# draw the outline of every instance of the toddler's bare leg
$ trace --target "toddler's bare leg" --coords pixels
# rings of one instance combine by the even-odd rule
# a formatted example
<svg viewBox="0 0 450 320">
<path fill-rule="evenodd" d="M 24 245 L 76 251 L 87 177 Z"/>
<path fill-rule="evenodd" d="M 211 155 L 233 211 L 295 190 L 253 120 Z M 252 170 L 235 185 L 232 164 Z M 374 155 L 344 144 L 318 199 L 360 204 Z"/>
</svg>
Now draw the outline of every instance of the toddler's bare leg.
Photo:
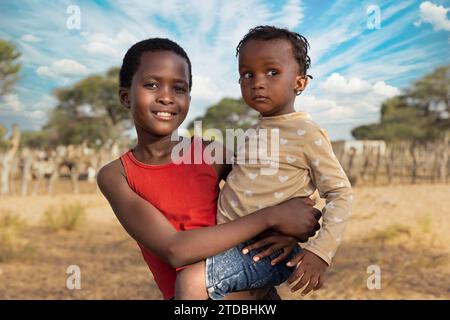
<svg viewBox="0 0 450 320">
<path fill-rule="evenodd" d="M 175 288 L 175 300 L 204 300 L 208 299 L 208 295 L 206 290 L 205 269 L 205 260 L 197 263 L 193 264 L 188 267 L 177 272 L 177 276 Z"/>
</svg>

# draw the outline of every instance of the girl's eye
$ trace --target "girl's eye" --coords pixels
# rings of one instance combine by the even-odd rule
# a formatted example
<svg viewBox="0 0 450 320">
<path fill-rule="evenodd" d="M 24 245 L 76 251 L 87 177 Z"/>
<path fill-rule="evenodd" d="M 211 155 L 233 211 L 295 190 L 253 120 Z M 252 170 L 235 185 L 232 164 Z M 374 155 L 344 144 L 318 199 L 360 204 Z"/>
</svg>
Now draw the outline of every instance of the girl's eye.
<svg viewBox="0 0 450 320">
<path fill-rule="evenodd" d="M 252 77 L 253 75 L 249 72 L 245 72 L 242 76 L 243 78 L 247 78 L 247 79 Z"/>
<path fill-rule="evenodd" d="M 183 87 L 175 87 L 175 91 L 178 93 L 185 93 L 186 91 L 187 90 Z"/>
<path fill-rule="evenodd" d="M 275 70 L 269 70 L 267 74 L 271 76 L 274 76 L 278 74 L 279 73 Z"/>
<path fill-rule="evenodd" d="M 144 85 L 146 88 L 154 89 L 157 88 L 157 84 L 155 83 L 148 83 Z"/>
</svg>

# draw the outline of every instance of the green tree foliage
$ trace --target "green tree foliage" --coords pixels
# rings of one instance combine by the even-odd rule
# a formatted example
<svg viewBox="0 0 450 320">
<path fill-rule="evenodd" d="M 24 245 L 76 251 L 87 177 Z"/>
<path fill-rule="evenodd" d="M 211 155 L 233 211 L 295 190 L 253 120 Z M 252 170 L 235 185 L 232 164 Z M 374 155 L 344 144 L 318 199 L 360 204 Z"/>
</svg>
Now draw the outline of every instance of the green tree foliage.
<svg viewBox="0 0 450 320">
<path fill-rule="evenodd" d="M 445 66 L 437 69 L 433 72 L 416 81 L 403 95 L 386 100 L 382 105 L 381 110 L 381 118 L 379 123 L 360 126 L 353 129 L 351 134 L 357 139 L 366 139 L 373 140 L 380 139 L 388 141 L 403 140 L 422 141 L 435 139 L 439 137 L 446 131 L 450 129 L 449 117 L 450 107 L 450 66 Z"/>
<path fill-rule="evenodd" d="M 188 129 L 192 134 L 194 127 L 194 121 L 202 120 L 202 129 L 204 130 L 213 128 L 218 129 L 222 132 L 223 137 L 225 137 L 225 130 L 230 129 L 241 128 L 245 130 L 256 123 L 258 115 L 256 111 L 247 106 L 242 99 L 224 98 L 216 104 L 208 108 L 204 116 L 198 117 L 189 123 Z"/>
<path fill-rule="evenodd" d="M 18 74 L 20 70 L 20 65 L 17 61 L 20 55 L 15 46 L 11 43 L 4 40 L 0 39 L 0 97 L 10 92 L 12 88 L 18 79 Z"/>
<path fill-rule="evenodd" d="M 38 131 L 25 131 L 21 132 L 21 136 L 20 147 L 22 148 L 25 146 L 36 149 L 43 149 L 47 147 L 52 146 L 48 140 L 48 134 L 45 130 L 42 130 Z"/>
<path fill-rule="evenodd" d="M 15 46 L 11 43 L 7 41 L 0 39 L 0 97 L 10 92 L 18 79 L 18 74 L 20 70 L 20 65 L 17 60 L 20 56 L 20 52 L 18 52 Z M 4 126 L 0 124 L 0 152 L 6 149 L 8 145 L 7 136 L 7 130 Z"/>
<path fill-rule="evenodd" d="M 450 119 L 449 115 L 450 111 L 450 64 L 436 69 L 435 71 L 425 76 L 414 83 L 408 94 L 413 105 L 422 110 L 423 115 L 429 117 L 432 123 L 442 129 L 450 129 Z"/>
<path fill-rule="evenodd" d="M 115 139 L 120 136 L 123 130 L 124 123 L 129 117 L 128 111 L 120 104 L 117 93 L 118 89 L 118 68 L 113 68 L 104 75 L 93 75 L 81 80 L 70 87 L 55 90 L 55 95 L 60 102 L 51 113 L 48 121 L 43 129 L 47 135 L 47 139 L 50 144 L 76 144 L 86 141 L 93 143 L 103 143 L 110 139 Z"/>
</svg>

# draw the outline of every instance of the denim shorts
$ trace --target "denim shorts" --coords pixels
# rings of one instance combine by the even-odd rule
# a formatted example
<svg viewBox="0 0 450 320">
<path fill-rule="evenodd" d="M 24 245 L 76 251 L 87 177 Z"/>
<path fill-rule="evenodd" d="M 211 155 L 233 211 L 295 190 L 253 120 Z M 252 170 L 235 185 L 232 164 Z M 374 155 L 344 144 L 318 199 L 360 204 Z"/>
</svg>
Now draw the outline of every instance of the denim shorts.
<svg viewBox="0 0 450 320">
<path fill-rule="evenodd" d="M 242 249 L 256 240 L 252 239 L 242 243 L 237 246 L 212 257 L 207 258 L 205 267 L 206 285 L 209 297 L 215 300 L 223 299 L 226 295 L 232 292 L 242 291 L 276 286 L 285 282 L 297 266 L 289 267 L 285 264 L 302 250 L 300 246 L 296 246 L 284 261 L 279 262 L 273 267 L 270 262 L 282 253 L 281 249 L 273 253 L 269 256 L 261 259 L 257 262 L 253 261 L 253 257 L 268 247 L 264 247 L 251 251 L 244 255 Z"/>
</svg>

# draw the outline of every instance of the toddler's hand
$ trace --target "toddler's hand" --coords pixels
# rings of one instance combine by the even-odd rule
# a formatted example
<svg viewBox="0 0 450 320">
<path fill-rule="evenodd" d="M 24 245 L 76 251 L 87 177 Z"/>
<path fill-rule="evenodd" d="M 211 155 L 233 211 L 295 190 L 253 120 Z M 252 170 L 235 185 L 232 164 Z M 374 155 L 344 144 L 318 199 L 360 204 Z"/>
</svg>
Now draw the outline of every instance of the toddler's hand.
<svg viewBox="0 0 450 320">
<path fill-rule="evenodd" d="M 262 247 L 270 245 L 269 247 L 254 256 L 253 259 L 254 261 L 258 261 L 263 258 L 269 256 L 273 253 L 282 248 L 282 253 L 277 257 L 271 261 L 271 264 L 274 265 L 284 260 L 298 244 L 298 241 L 295 237 L 287 236 L 275 231 L 271 231 L 270 235 L 263 238 L 243 248 L 242 253 L 246 254 L 251 251 Z"/>
<path fill-rule="evenodd" d="M 323 216 L 321 211 L 309 205 L 307 202 L 305 203 L 304 198 L 293 198 L 272 207 L 273 209 L 267 218 L 271 220 L 270 225 L 277 231 L 290 236 L 296 237 L 301 242 L 306 242 L 308 238 L 315 235 L 316 231 L 320 229 L 319 219 Z"/>
<path fill-rule="evenodd" d="M 297 284 L 291 288 L 291 292 L 294 292 L 302 288 L 307 285 L 305 289 L 301 292 L 303 296 L 307 294 L 312 290 L 316 291 L 320 289 L 323 285 L 325 279 L 324 274 L 328 266 L 328 264 L 321 258 L 315 254 L 305 249 L 295 256 L 292 260 L 287 263 L 288 266 L 293 266 L 297 265 L 296 269 L 288 279 L 286 283 L 291 284 L 298 280 Z"/>
</svg>

